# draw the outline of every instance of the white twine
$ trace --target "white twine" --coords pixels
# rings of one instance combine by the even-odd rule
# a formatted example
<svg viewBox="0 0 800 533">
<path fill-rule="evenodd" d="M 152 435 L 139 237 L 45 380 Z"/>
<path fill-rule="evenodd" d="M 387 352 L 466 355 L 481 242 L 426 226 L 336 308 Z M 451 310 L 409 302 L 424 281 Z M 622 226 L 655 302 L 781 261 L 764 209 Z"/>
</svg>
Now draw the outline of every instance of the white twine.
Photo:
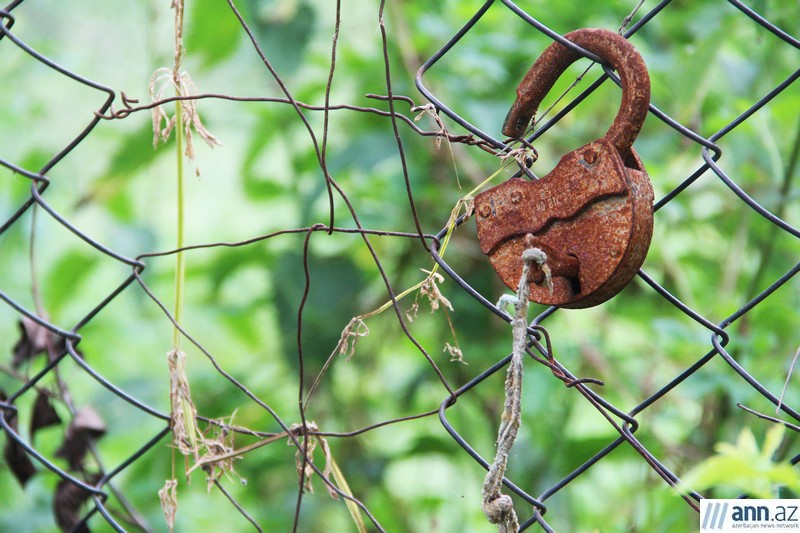
<svg viewBox="0 0 800 533">
<path fill-rule="evenodd" d="M 514 315 L 511 322 L 513 334 L 513 351 L 505 383 L 505 403 L 498 434 L 496 456 L 487 473 L 482 490 L 482 508 L 489 521 L 498 525 L 498 533 L 517 533 L 519 529 L 519 522 L 514 509 L 512 498 L 501 493 L 502 482 L 511 450 L 519 429 L 521 416 L 521 398 L 523 371 L 523 358 L 527 345 L 527 325 L 528 296 L 530 292 L 530 270 L 533 263 L 537 263 L 545 275 L 545 286 L 549 286 L 552 292 L 552 282 L 550 270 L 546 264 L 547 256 L 541 249 L 530 247 L 522 252 L 523 269 L 515 297 L 504 296 L 497 304 L 514 303 Z"/>
</svg>

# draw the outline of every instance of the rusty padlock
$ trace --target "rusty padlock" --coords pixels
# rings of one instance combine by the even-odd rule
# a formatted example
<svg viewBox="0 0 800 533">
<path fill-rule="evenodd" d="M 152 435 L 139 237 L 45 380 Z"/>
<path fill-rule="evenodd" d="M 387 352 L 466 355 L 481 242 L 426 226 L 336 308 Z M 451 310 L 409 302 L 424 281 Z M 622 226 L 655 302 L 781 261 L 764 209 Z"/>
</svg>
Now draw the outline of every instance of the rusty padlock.
<svg viewBox="0 0 800 533">
<path fill-rule="evenodd" d="M 532 235 L 532 244 L 545 252 L 552 277 L 550 286 L 546 288 L 544 271 L 540 267 L 532 279 L 530 301 L 570 308 L 584 308 L 599 304 L 614 296 L 630 282 L 645 259 L 652 235 L 654 193 L 643 164 L 631 146 L 641 128 L 649 108 L 650 82 L 645 63 L 638 52 L 625 38 L 609 30 L 588 28 L 567 33 L 565 38 L 600 57 L 617 71 L 621 80 L 622 94 L 620 109 L 611 126 L 603 137 L 563 156 L 553 170 L 539 180 L 513 178 L 476 196 L 474 202 L 479 243 L 498 275 L 507 286 L 516 291 L 522 271 L 521 255 L 525 248 L 526 235 Z M 556 41 L 548 47 L 531 67 L 517 89 L 517 98 L 504 123 L 503 134 L 520 139 L 543 98 L 566 68 L 582 56 Z"/>
</svg>

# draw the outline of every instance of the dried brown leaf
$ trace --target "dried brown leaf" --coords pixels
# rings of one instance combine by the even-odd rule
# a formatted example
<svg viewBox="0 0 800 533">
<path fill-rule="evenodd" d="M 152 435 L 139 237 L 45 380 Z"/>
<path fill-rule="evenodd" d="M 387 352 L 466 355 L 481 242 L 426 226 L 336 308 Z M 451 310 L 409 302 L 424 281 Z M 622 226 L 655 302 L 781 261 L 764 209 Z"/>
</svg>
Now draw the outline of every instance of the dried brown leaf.
<svg viewBox="0 0 800 533">
<path fill-rule="evenodd" d="M 439 289 L 438 284 L 442 283 L 444 279 L 442 275 L 437 273 L 423 270 L 424 272 L 428 273 L 428 277 L 423 281 L 420 290 L 420 294 L 428 298 L 432 313 L 433 312 L 437 311 L 441 305 L 453 312 L 453 306 L 448 299 L 443 296 Z"/>
<path fill-rule="evenodd" d="M 365 337 L 369 334 L 369 330 L 367 326 L 364 322 L 362 316 L 357 316 L 352 318 L 341 334 L 339 342 L 336 349 L 339 355 L 344 355 L 348 363 L 354 354 L 357 341 L 360 337 Z"/>
<path fill-rule="evenodd" d="M 332 455 L 327 439 L 318 435 L 316 437 L 323 452 L 325 459 L 325 467 L 323 471 L 323 476 L 330 481 L 334 471 L 333 466 L 334 461 Z M 334 490 L 332 486 L 326 483 L 325 486 L 331 498 L 335 500 L 339 500 L 339 494 Z"/>
<path fill-rule="evenodd" d="M 165 481 L 164 487 L 158 491 L 158 494 L 167 525 L 170 532 L 174 530 L 174 524 L 178 506 L 177 493 L 177 479 L 170 479 Z"/>
<path fill-rule="evenodd" d="M 50 400 L 50 394 L 44 391 L 39 391 L 34 404 L 30 431 L 31 437 L 31 441 L 34 441 L 35 433 L 40 429 L 50 426 L 60 424 L 61 420 L 52 404 Z"/>
<path fill-rule="evenodd" d="M 450 362 L 460 362 L 466 364 L 463 357 L 463 353 L 461 349 L 457 345 L 455 346 L 451 345 L 449 342 L 445 342 L 445 347 L 443 351 L 446 352 L 450 355 Z"/>
<path fill-rule="evenodd" d="M 156 70 L 151 77 L 149 88 L 152 100 L 156 101 L 163 100 L 169 90 L 174 90 L 178 96 L 196 96 L 198 92 L 197 88 L 187 71 L 181 71 L 180 74 L 163 67 Z M 195 153 L 192 133 L 196 132 L 209 147 L 220 146 L 221 142 L 206 129 L 197 111 L 197 101 L 193 99 L 187 99 L 180 102 L 181 117 L 184 129 L 185 149 L 184 154 L 190 161 L 194 160 Z M 177 115 L 170 117 L 160 104 L 151 109 L 154 134 L 154 149 L 161 142 L 166 142 L 177 122 Z"/>
<path fill-rule="evenodd" d="M 13 349 L 12 367 L 17 370 L 21 365 L 38 355 L 47 351 L 51 337 L 49 330 L 24 315 L 19 322 L 20 337 Z"/>
<path fill-rule="evenodd" d="M 296 463 L 296 467 L 298 475 L 303 477 L 303 489 L 310 493 L 314 493 L 312 478 L 315 472 L 313 465 L 313 455 L 317 445 L 317 440 L 312 438 L 304 439 L 299 439 L 302 445 L 297 451 L 295 457 Z"/>
<path fill-rule="evenodd" d="M 56 522 L 59 527 L 62 531 L 68 531 L 72 533 L 89 533 L 89 528 L 85 523 L 80 525 L 81 521 L 81 507 L 91 496 L 90 492 L 75 484 L 67 480 L 61 480 L 58 484 L 56 488 L 53 504 L 53 509 Z M 95 484 L 100 478 L 100 474 L 92 474 L 87 481 L 88 484 Z"/>
<path fill-rule="evenodd" d="M 409 322 L 413 322 L 417 317 L 419 309 L 419 304 L 415 301 L 409 309 L 405 311 L 405 316 Z"/>
<path fill-rule="evenodd" d="M 183 455 L 194 456 L 196 460 L 199 459 L 200 445 L 200 436 L 196 423 L 197 411 L 192 399 L 187 375 L 185 369 L 186 358 L 185 353 L 179 350 L 172 350 L 167 354 L 170 382 L 171 421 L 173 436 L 173 443 Z"/>
<path fill-rule="evenodd" d="M 298 424 L 293 424 L 290 428 L 291 432 L 297 435 L 297 441 L 301 445 L 297 450 L 295 456 L 297 475 L 303 478 L 303 488 L 310 493 L 314 493 L 312 478 L 315 473 L 313 466 L 313 456 L 319 441 L 319 439 L 299 431 L 302 427 Z M 317 425 L 313 421 L 309 421 L 306 425 L 307 430 L 311 432 L 315 432 L 319 430 Z M 294 446 L 294 441 L 290 438 L 287 445 Z M 329 451 L 326 454 L 326 465 L 328 464 L 328 459 Z M 327 448 L 327 443 L 322 446 Z M 326 472 L 329 470 L 326 466 Z"/>
<path fill-rule="evenodd" d="M 91 406 L 85 406 L 78 411 L 71 424 L 72 427 L 76 430 L 93 432 L 96 436 L 100 436 L 105 433 L 107 429 L 105 423 L 97 412 Z"/>
<path fill-rule="evenodd" d="M 61 446 L 56 452 L 56 456 L 64 458 L 68 461 L 71 469 L 76 470 L 82 469 L 83 461 L 91 443 L 103 435 L 106 430 L 104 422 L 93 408 L 87 406 L 80 409 L 68 426 L 64 440 Z"/>
<path fill-rule="evenodd" d="M 234 432 L 230 430 L 228 424 L 232 423 L 234 414 L 230 416 L 230 421 L 226 424 L 224 420 L 218 420 L 216 424 L 212 424 L 202 437 L 202 443 L 203 453 L 196 464 L 202 463 L 207 476 L 207 488 L 209 492 L 224 473 L 229 479 L 239 477 L 234 467 L 234 462 L 242 457 L 233 454 L 235 450 Z"/>
<path fill-rule="evenodd" d="M 28 480 L 36 474 L 36 469 L 31 459 L 22 446 L 15 440 L 7 433 L 3 456 L 9 468 L 21 486 L 25 486 Z M 7 423 L 15 433 L 17 433 L 18 423 L 16 416 L 7 420 Z M 0 391 L 0 402 L 6 401 L 8 396 L 2 391 Z"/>
</svg>

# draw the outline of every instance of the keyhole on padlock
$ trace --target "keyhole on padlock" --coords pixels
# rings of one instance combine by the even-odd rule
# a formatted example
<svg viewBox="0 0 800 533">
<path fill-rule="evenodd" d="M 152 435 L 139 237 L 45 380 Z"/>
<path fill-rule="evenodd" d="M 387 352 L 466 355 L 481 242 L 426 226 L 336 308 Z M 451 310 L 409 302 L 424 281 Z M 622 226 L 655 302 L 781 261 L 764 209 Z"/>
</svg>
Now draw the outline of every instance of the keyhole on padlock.
<svg viewBox="0 0 800 533">
<path fill-rule="evenodd" d="M 570 284 L 571 289 L 574 294 L 581 294 L 581 289 L 580 278 L 576 268 L 576 271 L 574 275 L 568 277 Z M 575 262 L 579 264 L 579 260 L 578 260 L 577 256 L 570 254 L 570 257 L 574 259 Z"/>
<path fill-rule="evenodd" d="M 557 276 L 567 279 L 572 293 L 578 297 L 581 293 L 581 286 L 579 273 L 580 263 L 578 257 L 573 254 L 566 254 L 567 261 L 566 269 L 560 269 L 554 272 L 551 269 L 551 276 Z M 535 277 L 533 282 L 539 285 L 544 284 L 544 274 L 542 271 L 542 278 L 541 282 L 537 282 Z"/>
</svg>

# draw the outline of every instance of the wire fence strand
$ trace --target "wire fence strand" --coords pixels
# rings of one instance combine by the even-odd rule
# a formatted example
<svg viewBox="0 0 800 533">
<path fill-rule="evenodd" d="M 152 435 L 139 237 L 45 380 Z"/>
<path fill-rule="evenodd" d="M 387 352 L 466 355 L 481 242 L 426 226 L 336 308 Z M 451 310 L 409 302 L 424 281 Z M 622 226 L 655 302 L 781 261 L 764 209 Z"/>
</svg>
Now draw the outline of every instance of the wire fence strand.
<svg viewBox="0 0 800 533">
<path fill-rule="evenodd" d="M 232 0 L 226 3 L 264 69 L 280 90 L 281 96 L 205 93 L 169 97 L 145 104 L 53 61 L 14 34 L 15 25 L 28 21 L 24 0 L 13 1 L 0 11 L 0 62 L 11 47 L 26 54 L 23 70 L 35 64 L 96 94 L 98 105 L 87 123 L 74 124 L 80 131 L 36 169 L 16 153 L 0 153 L 0 165 L 29 184 L 30 190 L 18 204 L 3 203 L 0 240 L 23 231 L 31 254 L 41 249 L 43 226 L 62 229 L 86 251 L 126 270 L 72 325 L 51 320 L 39 298 L 23 296 L 5 280 L 0 285 L 0 297 L 20 329 L 13 362 L 1 364 L 7 379 L 0 393 L 0 425 L 5 435 L 5 466 L 22 485 L 39 472 L 48 471 L 59 480 L 54 507 L 56 524 L 67 532 L 102 523 L 117 531 L 159 531 L 125 498 L 128 481 L 120 482 L 146 455 L 169 454 L 173 420 L 166 401 L 158 403 L 103 373 L 98 353 L 84 354 L 78 348 L 119 302 L 135 293 L 208 362 L 213 376 L 231 387 L 244 409 L 256 408 L 264 416 L 259 430 L 236 425 L 233 421 L 200 416 L 207 448 L 196 464 L 207 476 L 210 491 L 219 491 L 246 526 L 262 531 L 257 512 L 237 500 L 236 491 L 225 487 L 225 477 L 235 477 L 234 461 L 275 442 L 289 442 L 297 456 L 287 468 L 298 478 L 291 530 L 302 531 L 310 475 L 320 478 L 329 492 L 347 502 L 351 514 L 364 515 L 372 528 L 383 532 L 382 517 L 372 512 L 368 495 L 353 494 L 328 455 L 325 468 L 313 447 L 327 448 L 327 440 L 352 439 L 378 429 L 438 417 L 442 432 L 479 470 L 491 467 L 475 442 L 477 429 L 463 425 L 462 406 L 494 387 L 513 357 L 500 353 L 484 370 L 469 366 L 466 380 L 456 376 L 414 331 L 392 263 L 385 258 L 384 243 L 414 243 L 435 266 L 417 291 L 446 313 L 452 331 L 451 304 L 437 288 L 444 273 L 451 288 L 490 319 L 511 323 L 512 318 L 456 259 L 443 254 L 451 239 L 473 240 L 469 202 L 440 229 L 428 229 L 408 146 L 418 139 L 445 140 L 451 151 L 472 150 L 503 158 L 517 148 L 513 142 L 490 133 L 457 98 L 438 93 L 437 80 L 449 74 L 446 65 L 477 34 L 485 16 L 504 16 L 525 27 L 533 42 L 558 41 L 592 60 L 599 60 L 562 37 L 557 14 L 536 11 L 507 0 L 489 0 L 474 9 L 462 26 L 420 65 L 414 81 L 431 108 L 400 94 L 393 61 L 391 11 L 382 1 L 373 15 L 380 37 L 384 95 L 367 94 L 376 107 L 335 102 L 336 71 L 342 61 L 338 46 L 348 6 L 336 1 L 323 104 L 303 103 L 275 67 L 245 11 Z M 50 193 L 54 171 L 103 124 L 113 126 L 172 102 L 204 100 L 239 106 L 291 107 L 306 131 L 327 196 L 327 222 L 155 251 L 126 252 L 101 240 L 59 201 L 58 190 Z M 771 418 L 740 402 L 741 410 L 796 430 L 800 415 L 789 398 L 766 385 L 757 360 L 738 357 L 735 331 L 797 286 L 800 229 L 791 222 L 791 178 L 796 172 L 800 142 L 796 142 L 784 166 L 784 183 L 774 196 L 752 194 L 726 159 L 725 140 L 756 122 L 757 113 L 797 87 L 800 67 L 753 100 L 729 106 L 734 111 L 708 135 L 696 124 L 671 116 L 655 95 L 649 109 L 649 121 L 658 121 L 663 135 L 697 157 L 695 166 L 661 188 L 654 204 L 656 225 L 671 223 L 667 211 L 688 197 L 698 182 L 721 184 L 742 207 L 770 226 L 768 246 L 780 239 L 791 244 L 793 265 L 762 247 L 764 261 L 775 261 L 771 270 L 759 267 L 746 300 L 734 308 L 700 306 L 646 266 L 633 281 L 640 296 L 653 299 L 703 343 L 677 366 L 665 367 L 655 383 L 621 392 L 625 382 L 591 376 L 592 367 L 572 357 L 555 357 L 563 341 L 543 329 L 569 311 L 542 307 L 527 329 L 526 366 L 545 367 L 547 376 L 559 385 L 559 395 L 598 415 L 614 436 L 598 440 L 592 454 L 578 456 L 569 469 L 533 484 L 511 462 L 501 483 L 513 496 L 521 530 L 553 531 L 564 517 L 557 514 L 559 496 L 614 454 L 628 449 L 659 480 L 676 491 L 688 507 L 698 510 L 703 493 L 681 486 L 685 465 L 651 437 L 653 415 L 689 382 L 726 366 L 748 390 L 747 404 L 756 396 L 774 405 L 780 414 Z M 226 367 L 201 332 L 178 321 L 148 274 L 160 259 L 178 254 L 231 253 L 261 246 L 302 250 L 294 276 L 303 289 L 294 309 L 295 412 L 276 407 L 269 391 Z M 316 426 L 311 396 L 325 380 L 332 360 L 352 351 L 367 312 L 350 324 L 318 374 L 309 338 L 315 334 L 309 294 L 327 279 L 312 263 L 311 251 L 317 240 L 332 237 L 356 240 L 380 284 L 399 331 L 423 361 L 439 395 L 422 409 L 368 422 L 356 415 L 349 430 Z M 387 120 L 402 186 L 408 224 L 400 229 L 375 229 L 331 166 L 335 136 L 348 134 L 335 120 L 342 113 Z M 147 423 L 126 436 L 128 455 L 107 460 L 95 444 L 109 429 L 92 413 L 71 400 L 79 387 L 61 378 L 66 371 L 81 373 L 83 387 L 106 392 Z M 529 147 L 550 137 L 555 125 L 579 112 L 579 104 L 620 81 L 612 71 L 593 68 L 585 75 L 596 78 L 578 94 L 571 88 L 552 117 L 540 118 L 526 140 Z M 632 41 L 657 26 L 662 15 L 677 7 L 665 0 L 648 9 L 632 1 L 618 27 Z M 800 50 L 800 40 L 763 13 L 737 0 L 714 3 L 737 12 L 757 29 L 779 40 L 784 49 Z M 64 425 L 64 449 L 57 451 L 35 439 L 38 424 Z M 426 130 L 411 115 L 422 110 L 432 115 L 437 128 Z M 531 157 L 519 159 L 517 176 L 533 177 Z M 40 259 L 34 256 L 30 283 L 34 293 L 42 282 L 33 274 Z M 800 461 L 797 448 L 786 454 L 790 465 Z M 323 123 L 320 136 L 313 124 L 320 113 Z M 31 364 L 40 353 L 47 357 L 42 365 Z M 672 89 L 654 84 L 654 95 Z M 56 413 L 66 411 L 71 419 L 62 422 Z M 113 357 L 137 357 L 135 346 L 130 353 Z M 771 279 L 767 278 L 777 267 L 783 271 Z M 461 349 L 448 344 L 455 358 Z"/>
</svg>

